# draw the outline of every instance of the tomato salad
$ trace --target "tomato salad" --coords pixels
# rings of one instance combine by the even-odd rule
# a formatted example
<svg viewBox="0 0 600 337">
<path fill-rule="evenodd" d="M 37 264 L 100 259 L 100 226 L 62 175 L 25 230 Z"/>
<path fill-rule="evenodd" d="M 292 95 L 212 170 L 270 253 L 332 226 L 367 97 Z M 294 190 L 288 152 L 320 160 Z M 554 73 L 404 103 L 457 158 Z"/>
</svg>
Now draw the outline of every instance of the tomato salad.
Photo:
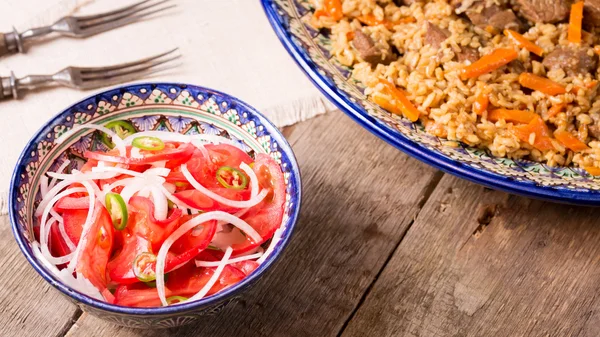
<svg viewBox="0 0 600 337">
<path fill-rule="evenodd" d="M 196 300 L 216 293 L 244 279 L 264 261 L 280 238 L 285 199 L 285 186 L 283 174 L 278 164 L 266 154 L 257 154 L 254 159 L 229 139 L 212 135 L 185 135 L 160 131 L 136 132 L 132 125 L 124 121 L 116 121 L 104 126 L 80 125 L 56 140 L 59 144 L 82 128 L 92 128 L 102 132 L 102 140 L 112 151 L 86 151 L 86 165 L 69 173 L 62 173 L 68 165 L 68 160 L 55 172 L 48 172 L 41 180 L 40 188 L 42 199 L 36 210 L 34 229 L 38 241 L 33 244 L 36 256 L 66 284 L 81 292 L 112 304 L 134 307 L 155 307 Z"/>
</svg>

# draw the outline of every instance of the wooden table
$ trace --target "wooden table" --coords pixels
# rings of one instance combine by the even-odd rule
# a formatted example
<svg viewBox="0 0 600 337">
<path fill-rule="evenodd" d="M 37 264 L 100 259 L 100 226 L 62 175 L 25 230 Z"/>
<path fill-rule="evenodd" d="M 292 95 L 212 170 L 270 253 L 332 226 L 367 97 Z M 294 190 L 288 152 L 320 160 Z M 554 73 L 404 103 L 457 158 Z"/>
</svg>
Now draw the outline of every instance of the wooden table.
<svg viewBox="0 0 600 337">
<path fill-rule="evenodd" d="M 7 218 L 2 216 L 0 230 L 0 336 L 191 336 L 594 336 L 600 336 L 600 269 L 600 210 L 547 203 L 493 191 L 440 172 L 405 155 L 368 133 L 338 111 L 288 128 L 285 132 L 297 155 L 303 175 L 304 197 L 301 215 L 294 237 L 280 261 L 237 303 L 215 317 L 208 317 L 197 324 L 177 329 L 148 331 L 118 327 L 80 311 L 38 276 L 21 255 L 12 237 Z"/>
</svg>

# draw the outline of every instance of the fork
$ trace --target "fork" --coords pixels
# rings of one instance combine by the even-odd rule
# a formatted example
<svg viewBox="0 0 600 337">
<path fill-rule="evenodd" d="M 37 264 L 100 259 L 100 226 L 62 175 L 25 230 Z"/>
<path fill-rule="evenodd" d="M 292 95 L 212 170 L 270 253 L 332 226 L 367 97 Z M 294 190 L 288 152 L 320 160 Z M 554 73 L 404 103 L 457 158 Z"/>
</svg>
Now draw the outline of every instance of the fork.
<svg viewBox="0 0 600 337">
<path fill-rule="evenodd" d="M 12 97 L 19 98 L 19 92 L 23 90 L 33 90 L 54 85 L 69 87 L 82 90 L 93 89 L 130 81 L 152 74 L 162 71 L 174 68 L 178 65 L 172 63 L 182 56 L 178 52 L 178 47 L 164 53 L 136 61 L 115 65 L 103 67 L 68 67 L 52 75 L 32 75 L 17 79 L 12 71 L 10 77 L 0 77 L 0 99 Z"/>
<path fill-rule="evenodd" d="M 10 53 L 25 52 L 25 42 L 31 39 L 55 32 L 61 35 L 78 38 L 84 38 L 120 27 L 139 21 L 150 16 L 174 7 L 174 4 L 169 4 L 170 0 L 144 0 L 128 6 L 107 12 L 99 14 L 84 16 L 66 16 L 60 19 L 53 24 L 48 26 L 29 29 L 19 34 L 13 26 L 13 32 L 5 33 L 0 33 L 0 57 Z"/>
</svg>

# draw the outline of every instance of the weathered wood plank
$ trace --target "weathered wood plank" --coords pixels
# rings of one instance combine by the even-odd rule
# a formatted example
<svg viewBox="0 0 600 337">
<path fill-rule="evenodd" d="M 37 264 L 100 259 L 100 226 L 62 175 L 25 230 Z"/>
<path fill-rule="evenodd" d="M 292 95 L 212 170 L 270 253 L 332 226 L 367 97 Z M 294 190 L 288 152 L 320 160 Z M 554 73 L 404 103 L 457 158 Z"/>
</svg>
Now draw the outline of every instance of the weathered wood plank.
<svg viewBox="0 0 600 337">
<path fill-rule="evenodd" d="M 22 255 L 13 237 L 10 227 L 8 216 L 1 216 L 0 221 L 0 271 L 0 336 L 54 336 L 63 335 L 64 331 L 73 323 L 71 318 L 76 318 L 79 310 L 64 298 L 37 274 Z"/>
<path fill-rule="evenodd" d="M 600 335 L 600 303 L 597 295 L 600 290 L 600 209 L 584 208 L 542 202 L 489 190 L 451 176 L 445 176 L 421 212 L 363 304 L 341 336 L 596 336 Z"/>
<path fill-rule="evenodd" d="M 336 335 L 397 244 L 418 211 L 424 194 L 431 183 L 439 181 L 439 172 L 407 157 L 359 127 L 339 112 L 334 112 L 295 126 L 287 137 L 293 145 L 302 170 L 304 186 L 304 197 L 301 215 L 294 237 L 281 260 L 237 305 L 233 305 L 216 317 L 209 317 L 195 325 L 175 330 L 179 336 L 327 336 Z M 82 317 L 70 332 L 70 336 L 161 336 L 163 331 L 136 331 L 117 327 L 90 316 Z"/>
</svg>

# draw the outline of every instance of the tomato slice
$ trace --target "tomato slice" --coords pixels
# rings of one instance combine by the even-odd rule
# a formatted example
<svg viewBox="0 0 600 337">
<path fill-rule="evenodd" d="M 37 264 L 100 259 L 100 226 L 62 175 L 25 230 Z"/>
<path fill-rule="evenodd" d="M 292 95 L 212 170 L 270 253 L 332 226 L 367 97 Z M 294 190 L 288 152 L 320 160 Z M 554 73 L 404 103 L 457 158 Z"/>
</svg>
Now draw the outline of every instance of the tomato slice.
<svg viewBox="0 0 600 337">
<path fill-rule="evenodd" d="M 196 267 L 193 260 L 182 267 L 172 272 L 171 273 L 167 282 L 167 286 L 174 295 L 187 297 L 191 297 L 201 290 L 208 282 L 216 270 L 216 267 L 206 268 Z M 230 265 L 226 265 L 219 277 L 218 281 L 214 285 L 206 295 L 209 296 L 218 292 L 242 280 L 246 275 L 238 269 Z"/>
<path fill-rule="evenodd" d="M 110 216 L 104 207 L 100 203 L 96 203 L 96 214 L 94 222 L 90 229 L 82 251 L 80 259 L 77 263 L 76 270 L 89 280 L 91 283 L 101 291 L 106 288 L 107 283 L 106 272 L 107 263 L 111 255 L 113 242 L 113 228 Z"/>
<path fill-rule="evenodd" d="M 247 276 L 250 274 L 259 267 L 259 265 L 256 261 L 250 260 L 244 260 L 246 261 L 242 261 L 231 264 L 231 266 L 232 266 L 238 269 L 242 272 Z"/>
<path fill-rule="evenodd" d="M 190 206 L 205 211 L 209 211 L 220 210 L 226 212 L 234 212 L 240 209 L 220 204 L 196 189 L 190 189 L 174 193 L 174 196 L 180 199 L 181 201 Z M 248 200 L 250 197 L 250 189 L 241 190 L 222 188 L 216 187 L 218 188 L 210 188 L 211 191 L 218 194 L 227 199 L 239 201 Z"/>
<path fill-rule="evenodd" d="M 252 163 L 252 158 L 246 153 L 240 149 L 234 146 L 226 144 L 220 144 L 216 145 L 212 144 L 207 144 L 205 147 L 209 155 L 210 160 L 206 160 L 201 152 L 194 155 L 187 163 L 188 169 L 192 175 L 199 183 L 208 188 L 223 187 L 216 179 L 216 173 L 219 168 L 223 166 L 227 166 L 235 168 L 239 168 L 240 164 L 244 163 L 248 164 Z"/>
<path fill-rule="evenodd" d="M 123 157 L 113 151 L 106 152 L 88 151 L 84 152 L 85 157 L 93 160 L 136 165 L 142 165 L 149 164 L 160 161 L 167 161 L 167 167 L 175 167 L 189 160 L 194 152 L 195 146 L 189 143 L 165 142 L 165 148 L 159 151 L 151 151 L 141 150 L 140 153 L 144 157 L 140 158 L 130 158 L 131 148 L 129 145 L 126 150 L 127 157 Z"/>
<path fill-rule="evenodd" d="M 109 277 L 112 283 L 125 284 L 130 284 L 139 282 L 134 273 L 133 266 L 133 262 L 137 256 L 143 253 L 152 251 L 152 247 L 150 241 L 140 235 L 134 234 L 123 234 L 123 243 L 122 248 L 112 260 L 108 262 L 107 268 Z"/>
<path fill-rule="evenodd" d="M 53 207 L 56 212 L 61 213 L 68 210 L 89 210 L 89 196 L 77 197 L 73 197 L 67 196 L 60 199 Z"/>
<path fill-rule="evenodd" d="M 189 231 L 177 240 L 174 243 L 170 250 L 174 255 L 167 258 L 165 269 L 167 272 L 191 260 L 208 247 L 216 231 L 218 221 L 214 220 L 202 224 L 194 229 Z M 179 223 L 182 225 L 197 215 L 185 216 L 181 217 Z"/>
<path fill-rule="evenodd" d="M 251 208 L 242 218 L 260 234 L 262 238 L 262 242 L 254 242 L 249 238 L 240 243 L 235 243 L 232 247 L 235 253 L 241 253 L 257 247 L 272 237 L 274 233 L 281 224 L 284 212 L 285 196 L 285 184 L 283 174 L 278 164 L 269 156 L 265 154 L 258 154 L 252 170 L 256 173 L 258 179 L 260 188 L 268 188 L 270 191 L 261 203 Z"/>
<path fill-rule="evenodd" d="M 129 201 L 129 218 L 127 227 L 138 235 L 147 239 L 152 244 L 152 248 L 157 252 L 164 241 L 177 227 L 182 213 L 181 209 L 174 209 L 168 218 L 164 220 L 157 220 L 154 216 L 154 204 L 149 198 L 134 196 Z"/>
<path fill-rule="evenodd" d="M 118 287 L 115 292 L 115 304 L 123 306 L 136 307 L 160 307 L 162 304 L 155 288 L 151 288 L 143 284 L 136 284 L 132 285 L 122 285 Z M 166 297 L 172 296 L 172 292 L 166 287 L 165 290 Z"/>
<path fill-rule="evenodd" d="M 88 214 L 89 204 L 89 200 L 85 209 L 64 209 L 62 215 L 63 218 L 65 231 L 70 240 L 76 245 L 78 244 L 80 239 L 84 224 Z M 58 225 L 57 228 L 58 231 Z"/>
</svg>

